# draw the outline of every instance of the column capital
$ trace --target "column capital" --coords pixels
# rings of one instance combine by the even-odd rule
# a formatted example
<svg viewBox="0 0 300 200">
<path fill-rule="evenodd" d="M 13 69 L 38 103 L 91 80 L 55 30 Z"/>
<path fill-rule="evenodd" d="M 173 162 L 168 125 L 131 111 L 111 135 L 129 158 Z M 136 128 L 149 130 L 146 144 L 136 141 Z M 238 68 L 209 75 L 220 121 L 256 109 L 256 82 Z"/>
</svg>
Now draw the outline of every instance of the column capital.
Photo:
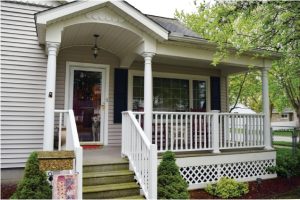
<svg viewBox="0 0 300 200">
<path fill-rule="evenodd" d="M 149 58 L 150 57 L 151 58 L 156 54 L 152 52 L 143 52 L 142 55 L 144 58 Z"/>
<path fill-rule="evenodd" d="M 270 69 L 269 67 L 264 67 L 260 70 L 263 72 L 264 72 L 268 73 Z"/>
<path fill-rule="evenodd" d="M 50 55 L 50 54 L 53 55 L 57 55 L 59 50 L 60 44 L 61 43 L 51 42 L 47 42 L 46 44 L 47 54 Z"/>
</svg>

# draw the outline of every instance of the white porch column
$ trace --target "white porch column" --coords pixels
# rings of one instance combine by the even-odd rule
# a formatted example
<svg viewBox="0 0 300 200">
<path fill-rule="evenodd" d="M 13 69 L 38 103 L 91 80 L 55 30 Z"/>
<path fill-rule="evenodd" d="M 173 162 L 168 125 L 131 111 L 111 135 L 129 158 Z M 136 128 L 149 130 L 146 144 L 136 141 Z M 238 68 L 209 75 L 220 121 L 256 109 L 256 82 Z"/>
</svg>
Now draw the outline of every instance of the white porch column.
<svg viewBox="0 0 300 200">
<path fill-rule="evenodd" d="M 59 43 L 47 43 L 48 60 L 47 65 L 46 89 L 45 103 L 44 122 L 44 137 L 43 150 L 47 150 L 49 151 L 53 150 L 54 140 L 54 117 L 55 99 L 55 95 L 56 73 L 56 65 L 57 59 L 56 61 L 59 45 Z"/>
<path fill-rule="evenodd" d="M 263 106 L 264 120 L 264 143 L 265 149 L 272 149 L 271 141 L 270 124 L 270 111 L 269 98 L 268 79 L 268 68 L 263 68 L 262 71 L 262 96 Z"/>
<path fill-rule="evenodd" d="M 145 133 L 151 142 L 152 142 L 152 121 L 153 101 L 153 88 L 152 65 L 152 58 L 154 55 L 154 53 L 146 52 L 147 53 L 143 53 L 144 61 L 145 61 L 144 70 L 144 117 L 144 129 Z"/>
</svg>

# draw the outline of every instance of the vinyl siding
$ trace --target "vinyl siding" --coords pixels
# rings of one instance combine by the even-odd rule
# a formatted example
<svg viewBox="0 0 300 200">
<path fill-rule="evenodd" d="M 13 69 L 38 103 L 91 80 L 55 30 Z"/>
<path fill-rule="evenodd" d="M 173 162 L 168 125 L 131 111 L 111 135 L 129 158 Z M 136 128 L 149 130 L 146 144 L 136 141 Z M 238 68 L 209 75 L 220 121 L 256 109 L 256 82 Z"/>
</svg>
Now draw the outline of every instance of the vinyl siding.
<svg viewBox="0 0 300 200">
<path fill-rule="evenodd" d="M 23 167 L 29 154 L 35 150 L 41 150 L 43 145 L 44 104 L 47 63 L 47 58 L 45 54 L 44 48 L 39 45 L 36 33 L 34 18 L 34 13 L 47 9 L 47 7 L 33 5 L 29 5 L 11 2 L 2 2 L 1 7 L 1 100 L 1 168 L 10 168 Z"/>
</svg>

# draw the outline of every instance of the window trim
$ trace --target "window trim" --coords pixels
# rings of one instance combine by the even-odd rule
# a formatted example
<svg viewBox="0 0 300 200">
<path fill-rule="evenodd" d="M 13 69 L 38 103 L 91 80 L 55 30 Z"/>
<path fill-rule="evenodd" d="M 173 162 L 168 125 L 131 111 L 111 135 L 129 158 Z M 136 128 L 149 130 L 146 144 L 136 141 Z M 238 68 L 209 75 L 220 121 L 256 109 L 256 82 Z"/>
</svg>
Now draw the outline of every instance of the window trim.
<svg viewBox="0 0 300 200">
<path fill-rule="evenodd" d="M 190 108 L 193 108 L 193 81 L 205 81 L 206 83 L 206 112 L 208 112 L 211 110 L 210 105 L 210 77 L 208 76 L 195 75 L 185 74 L 170 73 L 162 72 L 157 72 L 153 71 L 153 77 L 158 78 L 162 78 L 179 79 L 188 80 L 189 82 L 189 102 Z M 133 96 L 133 77 L 135 76 L 139 76 L 144 77 L 144 71 L 134 70 L 128 70 L 128 110 L 132 110 Z"/>
</svg>

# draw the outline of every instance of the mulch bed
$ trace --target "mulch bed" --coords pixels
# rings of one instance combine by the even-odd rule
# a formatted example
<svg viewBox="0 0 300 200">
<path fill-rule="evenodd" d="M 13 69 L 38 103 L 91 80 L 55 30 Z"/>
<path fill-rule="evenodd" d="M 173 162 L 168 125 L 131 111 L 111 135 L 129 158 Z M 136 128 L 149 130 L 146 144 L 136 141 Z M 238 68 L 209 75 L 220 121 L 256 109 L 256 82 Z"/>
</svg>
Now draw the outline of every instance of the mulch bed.
<svg viewBox="0 0 300 200">
<path fill-rule="evenodd" d="M 17 184 L 1 184 L 1 199 L 9 199 L 16 190 L 17 186 Z"/>
<path fill-rule="evenodd" d="M 249 182 L 249 193 L 238 199 L 267 199 L 275 196 L 282 193 L 286 193 L 287 192 L 295 189 L 300 186 L 300 177 L 294 177 L 289 180 L 286 178 L 282 178 L 280 177 L 275 179 L 263 180 L 261 184 L 257 186 L 257 182 Z M 193 199 L 218 199 L 218 197 L 214 197 L 205 192 L 202 188 L 201 190 L 195 190 L 190 192 L 190 198 Z"/>
<path fill-rule="evenodd" d="M 238 199 L 263 199 L 263 198 L 267 199 L 275 196 L 281 193 L 285 193 L 289 191 L 293 190 L 300 186 L 300 177 L 294 177 L 289 180 L 285 178 L 279 178 L 274 179 L 264 180 L 263 180 L 261 184 L 258 186 L 256 182 L 249 182 L 249 193 Z M 15 192 L 16 188 L 16 184 L 1 184 L 1 199 L 9 199 L 11 195 Z M 210 195 L 203 190 L 199 190 L 194 190 L 190 192 L 190 198 L 193 199 L 219 199 L 216 197 L 214 197 Z"/>
</svg>

